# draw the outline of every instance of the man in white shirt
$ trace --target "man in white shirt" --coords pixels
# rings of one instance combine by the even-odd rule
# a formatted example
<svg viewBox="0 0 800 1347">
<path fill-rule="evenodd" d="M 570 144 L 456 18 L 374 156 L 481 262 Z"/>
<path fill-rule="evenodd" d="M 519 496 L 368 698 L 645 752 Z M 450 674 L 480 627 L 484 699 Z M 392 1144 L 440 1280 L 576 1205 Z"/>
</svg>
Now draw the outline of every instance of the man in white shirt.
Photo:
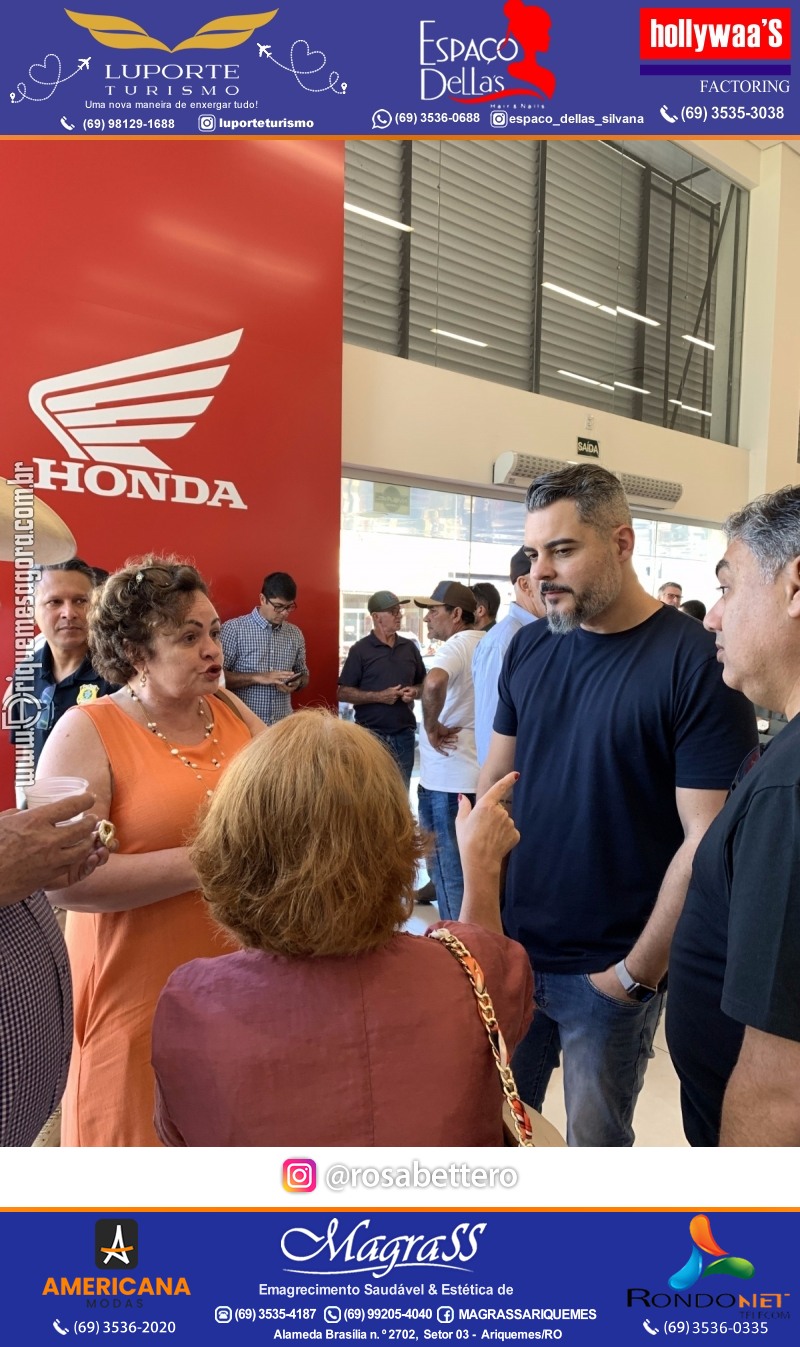
<svg viewBox="0 0 800 1347">
<path fill-rule="evenodd" d="M 510 580 L 514 588 L 515 598 L 506 617 L 486 631 L 485 638 L 477 646 L 473 661 L 473 675 L 475 702 L 475 735 L 478 764 L 482 766 L 488 754 L 498 697 L 498 680 L 506 652 L 513 637 L 520 628 L 546 615 L 537 587 L 532 586 L 530 578 L 530 560 L 521 546 L 510 560 Z"/>
<path fill-rule="evenodd" d="M 463 876 L 454 827 L 460 793 L 467 795 L 473 805 L 479 770 L 475 747 L 472 663 L 475 650 L 484 635 L 474 627 L 476 600 L 470 588 L 457 582 L 444 580 L 438 584 L 430 597 L 414 599 L 416 606 L 426 609 L 425 621 L 430 638 L 443 642 L 424 680 L 422 694 L 423 727 L 420 733 L 420 781 L 418 796 L 420 825 L 435 836 L 435 850 L 428 864 L 442 920 L 458 920 L 463 894 Z"/>
</svg>

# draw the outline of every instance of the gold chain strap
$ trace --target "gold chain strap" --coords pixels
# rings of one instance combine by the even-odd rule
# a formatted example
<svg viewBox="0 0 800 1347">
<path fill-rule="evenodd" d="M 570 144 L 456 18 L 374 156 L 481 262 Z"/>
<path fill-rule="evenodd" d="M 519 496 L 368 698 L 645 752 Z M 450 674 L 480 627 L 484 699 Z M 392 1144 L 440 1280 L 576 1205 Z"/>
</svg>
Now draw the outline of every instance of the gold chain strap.
<svg viewBox="0 0 800 1347">
<path fill-rule="evenodd" d="M 508 1058 L 507 1048 L 496 1017 L 492 1001 L 486 986 L 482 969 L 465 945 L 450 931 L 443 927 L 430 932 L 430 937 L 439 940 L 459 963 L 469 980 L 476 999 L 479 1013 L 487 1034 L 515 1131 L 520 1146 L 533 1146 L 531 1122 L 517 1091 L 516 1084 Z"/>
</svg>

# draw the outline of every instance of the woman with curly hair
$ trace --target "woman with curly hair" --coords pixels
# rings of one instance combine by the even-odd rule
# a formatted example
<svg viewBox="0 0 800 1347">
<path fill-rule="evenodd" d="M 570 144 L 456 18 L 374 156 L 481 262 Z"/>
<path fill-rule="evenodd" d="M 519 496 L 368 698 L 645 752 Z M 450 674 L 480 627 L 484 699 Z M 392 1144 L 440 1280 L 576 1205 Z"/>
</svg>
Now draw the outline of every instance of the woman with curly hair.
<svg viewBox="0 0 800 1347">
<path fill-rule="evenodd" d="M 103 869 L 53 896 L 68 913 L 66 933 L 74 987 L 75 1041 L 63 1107 L 62 1144 L 77 1146 L 158 1146 L 153 1124 L 154 1081 L 150 1062 L 152 1018 L 158 996 L 171 971 L 186 960 L 223 953 L 229 946 L 209 920 L 186 844 L 201 806 L 207 803 L 232 757 L 265 727 L 235 696 L 217 697 L 222 669 L 219 620 L 199 572 L 172 557 L 145 556 L 111 575 L 95 596 L 90 614 L 89 639 L 94 666 L 109 681 L 123 685 L 116 693 L 69 710 L 56 725 L 41 756 L 37 776 L 78 775 L 87 778 L 96 798 L 95 812 L 115 824 L 119 849 Z"/>
<path fill-rule="evenodd" d="M 231 764 L 189 854 L 214 919 L 243 949 L 220 959 L 197 959 L 173 973 L 159 1001 L 153 1028 L 153 1063 L 157 1078 L 156 1128 L 164 1143 L 177 1146 L 334 1145 L 502 1145 L 500 1082 L 471 988 L 461 968 L 439 941 L 401 931 L 412 911 L 416 866 L 425 846 L 411 814 L 403 781 L 389 750 L 365 729 L 320 711 L 302 711 L 275 724 Z M 471 810 L 465 797 L 456 820 L 466 881 L 460 922 L 446 924 L 480 963 L 510 1052 L 528 1027 L 532 1005 L 531 970 L 523 948 L 502 934 L 498 899 L 501 859 L 519 837 L 500 800 L 516 778 L 510 773 Z"/>
</svg>

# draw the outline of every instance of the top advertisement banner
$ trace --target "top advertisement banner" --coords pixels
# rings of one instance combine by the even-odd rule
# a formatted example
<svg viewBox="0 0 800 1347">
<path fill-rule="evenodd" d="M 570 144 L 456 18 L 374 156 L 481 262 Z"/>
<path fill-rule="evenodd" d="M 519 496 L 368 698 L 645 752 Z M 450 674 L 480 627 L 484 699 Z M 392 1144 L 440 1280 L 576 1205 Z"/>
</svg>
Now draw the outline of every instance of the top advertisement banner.
<svg viewBox="0 0 800 1347">
<path fill-rule="evenodd" d="M 792 78 L 792 7 L 641 6 L 626 1 L 611 8 L 577 0 L 552 0 L 547 6 L 502 0 L 455 4 L 455 0 L 411 0 L 399 10 L 350 3 L 346 10 L 314 0 L 280 0 L 276 8 L 229 15 L 213 0 L 181 0 L 167 8 L 150 0 L 126 0 L 123 14 L 98 14 L 44 0 L 34 5 L 12 7 L 5 20 L 0 133 L 7 136 L 253 136 L 257 137 L 664 136 L 782 137 L 800 133 L 800 109 Z"/>
</svg>

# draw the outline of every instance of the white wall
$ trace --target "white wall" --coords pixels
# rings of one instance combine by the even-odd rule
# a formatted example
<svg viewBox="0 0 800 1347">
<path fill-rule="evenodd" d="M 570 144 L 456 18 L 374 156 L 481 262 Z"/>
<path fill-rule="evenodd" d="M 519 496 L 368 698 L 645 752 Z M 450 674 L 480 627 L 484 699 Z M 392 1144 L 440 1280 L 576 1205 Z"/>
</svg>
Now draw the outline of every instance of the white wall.
<svg viewBox="0 0 800 1347">
<path fill-rule="evenodd" d="M 691 518 L 718 521 L 742 503 L 747 494 L 749 457 L 746 451 L 483 380 L 345 344 L 343 374 L 343 460 L 347 464 L 435 477 L 473 484 L 490 484 L 494 459 L 504 451 L 513 450 L 566 460 L 576 458 L 576 437 L 586 434 L 586 415 L 593 416 L 592 437 L 600 440 L 601 463 L 608 467 L 683 483 L 684 493 L 674 513 Z"/>
</svg>

